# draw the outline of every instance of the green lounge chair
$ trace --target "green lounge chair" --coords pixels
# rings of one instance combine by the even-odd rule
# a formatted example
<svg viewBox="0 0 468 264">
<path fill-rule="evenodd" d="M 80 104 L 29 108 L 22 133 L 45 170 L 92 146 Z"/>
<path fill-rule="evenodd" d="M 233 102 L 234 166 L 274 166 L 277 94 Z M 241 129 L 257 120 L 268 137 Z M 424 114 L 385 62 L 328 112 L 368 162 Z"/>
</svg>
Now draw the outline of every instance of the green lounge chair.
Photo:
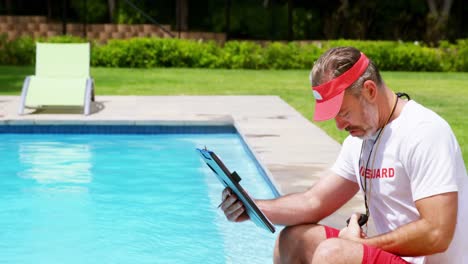
<svg viewBox="0 0 468 264">
<path fill-rule="evenodd" d="M 36 43 L 36 62 L 35 75 L 26 77 L 23 85 L 19 113 L 20 115 L 24 113 L 24 108 L 40 108 L 49 106 L 62 107 L 83 107 L 85 116 L 89 114 L 91 102 L 94 98 L 94 82 L 90 75 L 90 43 Z"/>
</svg>

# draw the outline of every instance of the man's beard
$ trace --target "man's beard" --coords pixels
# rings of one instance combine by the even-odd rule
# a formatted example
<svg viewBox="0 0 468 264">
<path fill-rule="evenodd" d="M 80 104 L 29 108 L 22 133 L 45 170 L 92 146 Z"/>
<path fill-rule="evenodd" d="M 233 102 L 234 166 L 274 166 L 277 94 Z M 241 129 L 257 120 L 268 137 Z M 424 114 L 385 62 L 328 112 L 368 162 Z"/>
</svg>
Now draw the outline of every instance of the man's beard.
<svg viewBox="0 0 468 264">
<path fill-rule="evenodd" d="M 359 102 L 363 111 L 362 112 L 362 120 L 367 121 L 367 127 L 359 126 L 352 126 L 345 129 L 348 131 L 359 129 L 364 131 L 364 135 L 358 137 L 363 140 L 371 138 L 378 130 L 378 113 L 377 106 L 373 105 L 369 103 L 362 97 L 361 96 Z"/>
</svg>

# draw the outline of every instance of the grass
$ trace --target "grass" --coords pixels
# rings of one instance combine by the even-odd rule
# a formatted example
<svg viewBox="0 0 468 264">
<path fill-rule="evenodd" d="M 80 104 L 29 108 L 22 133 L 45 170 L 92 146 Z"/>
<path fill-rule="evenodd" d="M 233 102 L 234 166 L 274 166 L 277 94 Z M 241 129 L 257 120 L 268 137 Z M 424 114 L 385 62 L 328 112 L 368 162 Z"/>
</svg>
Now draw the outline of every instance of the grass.
<svg viewBox="0 0 468 264">
<path fill-rule="evenodd" d="M 313 113 L 313 98 L 310 88 L 307 70 L 234 70 L 212 69 L 176 69 L 172 68 L 138 69 L 106 68 L 92 68 L 91 72 L 96 84 L 96 95 L 103 95 L 278 95 L 303 115 L 310 120 Z M 382 72 L 383 77 L 388 86 L 395 92 L 399 91 L 409 93 L 413 99 L 435 111 L 448 121 L 454 132 L 462 149 L 465 165 L 468 165 L 468 106 L 468 73 Z M 34 67 L 0 66 L 0 95 L 19 95 L 24 77 L 34 72 Z M 338 131 L 333 121 L 316 123 L 332 137 L 341 143 L 348 133 Z"/>
</svg>

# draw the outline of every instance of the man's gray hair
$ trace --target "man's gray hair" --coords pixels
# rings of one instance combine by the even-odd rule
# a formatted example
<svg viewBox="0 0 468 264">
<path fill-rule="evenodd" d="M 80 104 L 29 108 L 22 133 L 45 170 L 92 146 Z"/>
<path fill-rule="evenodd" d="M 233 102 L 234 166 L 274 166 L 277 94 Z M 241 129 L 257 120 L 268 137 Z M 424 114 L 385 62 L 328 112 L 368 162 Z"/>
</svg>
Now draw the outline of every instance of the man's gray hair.
<svg viewBox="0 0 468 264">
<path fill-rule="evenodd" d="M 349 69 L 357 62 L 360 57 L 360 51 L 353 47 L 339 47 L 330 49 L 319 58 L 315 63 L 309 76 L 312 86 L 317 86 L 338 77 Z M 365 81 L 370 80 L 374 81 L 380 89 L 383 82 L 380 74 L 374 63 L 369 58 L 369 65 L 365 71 L 347 90 L 352 94 L 358 96 Z"/>
</svg>

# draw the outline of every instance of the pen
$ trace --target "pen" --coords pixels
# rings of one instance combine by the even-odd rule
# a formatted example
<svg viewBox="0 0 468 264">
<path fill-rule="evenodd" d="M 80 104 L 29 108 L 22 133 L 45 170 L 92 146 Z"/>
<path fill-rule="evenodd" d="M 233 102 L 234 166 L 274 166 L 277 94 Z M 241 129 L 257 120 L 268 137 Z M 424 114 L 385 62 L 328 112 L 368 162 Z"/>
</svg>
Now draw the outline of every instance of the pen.
<svg viewBox="0 0 468 264">
<path fill-rule="evenodd" d="M 227 195 L 226 198 L 222 200 L 222 202 L 216 207 L 219 208 L 220 208 L 223 203 L 225 202 L 228 197 Z M 231 193 L 229 190 L 229 195 L 231 195 Z"/>
<path fill-rule="evenodd" d="M 227 197 L 226 198 L 222 200 L 222 202 L 216 207 L 219 208 L 220 208 L 222 204 L 226 201 Z"/>
</svg>

